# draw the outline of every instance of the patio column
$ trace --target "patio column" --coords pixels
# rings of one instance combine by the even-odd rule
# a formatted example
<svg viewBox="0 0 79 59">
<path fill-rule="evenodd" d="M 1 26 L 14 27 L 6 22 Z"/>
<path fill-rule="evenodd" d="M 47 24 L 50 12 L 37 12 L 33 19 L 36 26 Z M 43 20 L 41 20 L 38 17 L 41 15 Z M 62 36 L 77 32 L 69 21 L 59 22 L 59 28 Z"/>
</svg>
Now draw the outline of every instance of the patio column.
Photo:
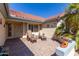
<svg viewBox="0 0 79 59">
<path fill-rule="evenodd" d="M 34 24 L 32 24 L 33 26 L 33 33 L 35 31 L 34 26 Z"/>
<path fill-rule="evenodd" d="M 27 32 L 29 29 L 29 24 L 27 22 Z"/>
<path fill-rule="evenodd" d="M 12 37 L 14 37 L 14 24 L 12 24 Z"/>
<path fill-rule="evenodd" d="M 40 25 L 38 23 L 38 32 L 40 29 Z"/>
<path fill-rule="evenodd" d="M 23 35 L 24 35 L 26 31 L 25 27 L 25 23 L 23 23 Z"/>
</svg>

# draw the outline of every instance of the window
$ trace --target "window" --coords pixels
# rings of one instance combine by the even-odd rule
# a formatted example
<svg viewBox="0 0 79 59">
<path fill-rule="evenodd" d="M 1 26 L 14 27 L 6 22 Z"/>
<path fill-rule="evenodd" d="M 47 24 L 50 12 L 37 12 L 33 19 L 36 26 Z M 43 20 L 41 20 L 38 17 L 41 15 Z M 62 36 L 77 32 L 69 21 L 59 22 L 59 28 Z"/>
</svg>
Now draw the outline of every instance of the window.
<svg viewBox="0 0 79 59">
<path fill-rule="evenodd" d="M 40 25 L 40 31 L 42 29 L 42 25 Z"/>
<path fill-rule="evenodd" d="M 49 26 L 51 25 L 47 24 L 47 28 L 51 27 Z"/>
<path fill-rule="evenodd" d="M 32 31 L 37 32 L 38 30 L 38 25 L 34 25 L 33 29 L 34 27 L 34 30 Z"/>
<path fill-rule="evenodd" d="M 29 31 L 30 29 L 33 33 L 33 25 L 31 24 L 29 24 Z"/>
</svg>

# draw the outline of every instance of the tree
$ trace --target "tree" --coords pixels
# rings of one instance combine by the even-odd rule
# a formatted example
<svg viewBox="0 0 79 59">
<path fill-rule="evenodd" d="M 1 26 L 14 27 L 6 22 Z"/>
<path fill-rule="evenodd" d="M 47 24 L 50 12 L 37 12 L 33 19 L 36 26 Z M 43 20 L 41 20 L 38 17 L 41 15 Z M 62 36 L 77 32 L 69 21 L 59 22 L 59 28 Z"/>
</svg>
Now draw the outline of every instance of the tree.
<svg viewBox="0 0 79 59">
<path fill-rule="evenodd" d="M 73 32 L 74 36 L 75 40 L 76 38 L 76 48 L 79 49 L 79 39 L 78 35 L 79 29 L 79 4 L 75 3 L 74 4 L 70 4 L 66 9 L 65 13 L 66 13 L 64 17 L 62 17 L 67 19 L 64 20 L 66 27 L 66 29 L 71 35 Z"/>
<path fill-rule="evenodd" d="M 78 34 L 79 28 L 79 4 L 77 3 L 73 3 L 75 4 L 68 4 L 70 5 L 66 8 L 65 13 L 65 14 L 62 18 L 63 22 L 64 20 L 64 24 L 65 30 L 64 31 L 66 35 L 66 33 L 70 34 L 73 34 L 74 35 L 74 39 L 76 39 L 76 44 L 77 42 L 76 47 L 78 50 L 79 48 L 79 38 L 77 34 Z M 56 30 L 56 33 L 59 29 L 60 30 L 59 28 L 58 30 L 59 26 Z M 63 29 L 64 29 L 64 28 L 60 28 Z M 58 31 L 61 32 L 63 31 Z M 63 33 L 63 35 L 64 35 L 64 34 Z M 59 37 L 59 36 L 58 35 L 58 37 Z"/>
</svg>

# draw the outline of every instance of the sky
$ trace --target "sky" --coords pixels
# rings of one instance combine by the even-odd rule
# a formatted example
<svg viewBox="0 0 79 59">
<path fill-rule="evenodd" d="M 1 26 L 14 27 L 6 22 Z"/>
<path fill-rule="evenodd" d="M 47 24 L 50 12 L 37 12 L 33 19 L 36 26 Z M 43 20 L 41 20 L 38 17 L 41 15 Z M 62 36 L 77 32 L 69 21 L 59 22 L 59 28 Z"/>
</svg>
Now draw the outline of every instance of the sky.
<svg viewBox="0 0 79 59">
<path fill-rule="evenodd" d="M 10 3 L 9 5 L 10 9 L 17 10 L 15 11 L 20 11 L 27 14 L 31 14 L 36 16 L 40 16 L 41 17 L 46 18 L 60 14 L 64 12 L 66 7 L 69 5 L 65 3 Z"/>
</svg>

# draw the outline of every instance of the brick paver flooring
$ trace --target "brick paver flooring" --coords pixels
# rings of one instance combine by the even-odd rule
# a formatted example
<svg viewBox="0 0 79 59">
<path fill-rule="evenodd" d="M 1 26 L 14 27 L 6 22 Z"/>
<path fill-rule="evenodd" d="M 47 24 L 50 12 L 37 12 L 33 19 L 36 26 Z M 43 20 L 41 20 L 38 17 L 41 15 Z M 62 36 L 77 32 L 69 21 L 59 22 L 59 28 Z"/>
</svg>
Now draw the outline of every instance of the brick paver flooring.
<svg viewBox="0 0 79 59">
<path fill-rule="evenodd" d="M 9 47 L 9 52 L 11 56 L 35 56 L 33 55 L 42 56 L 47 56 L 54 55 L 56 48 L 56 47 L 58 44 L 58 43 L 49 39 L 48 39 L 44 41 L 43 41 L 39 39 L 38 39 L 36 43 L 32 43 L 26 40 L 27 39 L 22 39 L 16 38 L 18 39 L 10 39 L 6 40 L 5 46 L 8 47 Z"/>
<path fill-rule="evenodd" d="M 18 39 L 10 39 L 6 40 L 4 47 L 5 46 L 9 48 L 9 52 L 10 54 L 8 55 L 13 56 L 35 56 L 33 55 L 40 56 L 51 56 L 49 55 L 54 56 L 56 56 L 55 52 L 57 45 L 58 45 L 60 44 L 55 41 L 53 41 L 49 39 L 45 41 L 43 41 L 39 39 L 38 39 L 36 43 L 32 43 L 26 40 L 27 39 L 22 39 L 16 38 Z M 79 56 L 78 52 L 75 52 L 75 56 Z"/>
<path fill-rule="evenodd" d="M 60 45 L 55 41 L 50 40 L 52 39 L 48 39 L 44 41 L 43 41 L 40 39 L 38 39 L 36 43 L 32 43 L 28 41 L 25 39 L 21 39 L 28 48 L 37 56 L 49 56 L 54 54 L 56 50 L 57 45 Z"/>
</svg>

